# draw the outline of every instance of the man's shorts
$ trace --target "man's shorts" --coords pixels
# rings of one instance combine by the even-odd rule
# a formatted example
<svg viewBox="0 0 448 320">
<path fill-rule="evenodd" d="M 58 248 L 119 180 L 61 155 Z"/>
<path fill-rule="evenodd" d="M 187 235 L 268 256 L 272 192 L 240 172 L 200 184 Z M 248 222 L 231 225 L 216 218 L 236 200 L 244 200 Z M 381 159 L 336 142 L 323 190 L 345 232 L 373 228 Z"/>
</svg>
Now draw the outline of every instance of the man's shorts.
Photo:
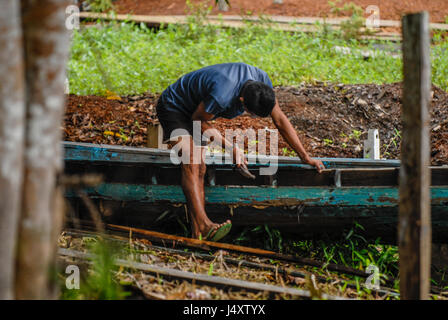
<svg viewBox="0 0 448 320">
<path fill-rule="evenodd" d="M 202 141 L 202 137 L 200 125 L 196 134 L 196 138 L 193 134 L 193 120 L 185 114 L 175 111 L 167 110 L 167 104 L 161 96 L 158 100 L 156 107 L 157 116 L 163 129 L 163 143 L 168 143 L 171 141 L 176 141 L 178 137 L 187 135 L 193 137 L 195 145 L 200 146 L 207 146 L 207 141 Z M 177 129 L 183 129 L 185 133 L 179 134 L 175 133 L 171 134 Z"/>
</svg>

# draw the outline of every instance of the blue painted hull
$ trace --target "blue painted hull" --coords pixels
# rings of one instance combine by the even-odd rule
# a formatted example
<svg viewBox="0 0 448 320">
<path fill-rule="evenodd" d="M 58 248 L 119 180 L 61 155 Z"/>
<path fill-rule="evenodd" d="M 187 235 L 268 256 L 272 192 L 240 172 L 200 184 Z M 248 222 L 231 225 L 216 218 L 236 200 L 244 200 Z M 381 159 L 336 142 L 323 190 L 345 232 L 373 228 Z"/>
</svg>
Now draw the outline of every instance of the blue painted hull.
<svg viewBox="0 0 448 320">
<path fill-rule="evenodd" d="M 339 236 L 356 222 L 364 225 L 366 237 L 375 239 L 379 237 L 388 242 L 395 242 L 398 219 L 398 179 L 399 161 L 391 160 L 372 161 L 361 159 L 323 159 L 326 166 L 335 170 L 319 175 L 298 159 L 280 158 L 278 172 L 275 177 L 276 184 L 258 177 L 255 183 L 240 177 L 227 165 L 212 163 L 216 177 L 216 185 L 205 186 L 206 209 L 210 217 L 215 220 L 231 219 L 235 225 L 248 225 L 267 224 L 306 238 L 328 236 Z M 104 183 L 84 190 L 98 205 L 103 214 L 117 220 L 109 221 L 151 227 L 164 210 L 184 216 L 185 197 L 180 186 L 180 169 L 170 163 L 168 151 L 66 143 L 65 148 L 66 171 L 70 174 L 80 174 L 84 172 L 101 172 L 105 177 Z M 434 242 L 448 242 L 448 168 L 433 168 L 433 185 L 431 189 L 431 203 Z M 67 190 L 66 196 L 73 202 L 77 202 L 77 193 L 72 190 Z M 249 167 L 256 172 L 261 165 L 255 163 Z"/>
</svg>

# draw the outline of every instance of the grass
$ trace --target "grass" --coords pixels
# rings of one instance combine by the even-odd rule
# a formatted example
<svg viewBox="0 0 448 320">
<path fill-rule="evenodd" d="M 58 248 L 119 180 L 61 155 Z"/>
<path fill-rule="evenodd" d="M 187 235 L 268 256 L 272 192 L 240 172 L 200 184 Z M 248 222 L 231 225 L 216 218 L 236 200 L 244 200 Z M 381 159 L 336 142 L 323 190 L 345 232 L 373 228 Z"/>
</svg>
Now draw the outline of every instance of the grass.
<svg viewBox="0 0 448 320">
<path fill-rule="evenodd" d="M 159 93 L 183 74 L 208 65 L 227 62 L 245 62 L 261 68 L 267 72 L 275 85 L 295 85 L 303 82 L 326 81 L 345 83 L 390 83 L 402 80 L 402 61 L 384 52 L 375 57 L 367 60 L 362 58 L 359 48 L 369 48 L 373 50 L 373 42 L 368 43 L 355 40 L 345 41 L 334 33 L 326 33 L 319 36 L 300 33 L 291 33 L 262 28 L 249 22 L 246 29 L 227 29 L 191 22 L 190 24 L 178 26 L 170 25 L 156 33 L 145 26 L 126 23 L 106 25 L 97 25 L 74 33 L 68 69 L 70 92 L 79 95 L 106 95 L 109 90 L 122 95 L 137 94 L 147 92 Z M 448 55 L 446 51 L 448 43 L 436 35 L 437 45 L 433 46 L 433 78 L 435 83 L 446 90 L 448 86 Z M 335 46 L 345 46 L 354 49 L 354 54 L 343 54 L 335 51 Z"/>
<path fill-rule="evenodd" d="M 63 281 L 61 281 L 61 294 L 60 299 L 65 300 L 121 300 L 130 294 L 124 290 L 116 281 L 114 275 L 118 270 L 118 268 L 114 263 L 115 256 L 117 255 L 118 248 L 111 243 L 101 239 L 96 239 L 92 238 L 88 247 L 90 252 L 94 254 L 94 257 L 92 261 L 92 266 L 87 275 L 83 271 L 79 289 L 79 290 L 68 289 L 65 285 L 65 277 L 63 277 Z"/>
</svg>

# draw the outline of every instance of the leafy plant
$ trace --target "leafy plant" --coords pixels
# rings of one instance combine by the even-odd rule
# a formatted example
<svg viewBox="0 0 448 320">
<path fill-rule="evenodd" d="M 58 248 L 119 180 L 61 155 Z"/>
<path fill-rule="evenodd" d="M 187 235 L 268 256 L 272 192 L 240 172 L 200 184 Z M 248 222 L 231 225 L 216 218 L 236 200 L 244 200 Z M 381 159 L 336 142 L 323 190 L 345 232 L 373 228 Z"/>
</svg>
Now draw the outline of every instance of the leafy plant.
<svg viewBox="0 0 448 320">
<path fill-rule="evenodd" d="M 112 0 L 86 0 L 86 1 L 90 7 L 90 10 L 94 12 L 106 12 L 110 10 L 114 10 L 114 7 L 112 3 Z"/>
<path fill-rule="evenodd" d="M 283 238 L 279 230 L 274 228 L 271 228 L 267 225 L 260 226 L 253 227 L 248 227 L 243 230 L 240 235 L 236 237 L 234 241 L 238 244 L 242 244 L 250 242 L 261 242 L 263 247 L 267 249 L 281 252 L 283 249 Z"/>
<path fill-rule="evenodd" d="M 93 255 L 92 262 L 92 268 L 88 271 L 88 275 L 82 279 L 79 290 L 69 290 L 65 288 L 65 281 L 63 284 L 61 299 L 82 299 L 105 300 L 118 300 L 123 299 L 130 294 L 124 291 L 114 278 L 114 274 L 118 269 L 114 262 L 116 254 L 117 248 L 113 247 L 112 244 L 101 239 L 95 239 L 88 244 L 89 250 Z"/>
<path fill-rule="evenodd" d="M 401 140 L 401 134 L 399 130 L 395 128 L 394 129 L 394 135 L 388 144 L 383 144 L 384 149 L 383 154 L 384 158 L 385 158 L 391 155 L 389 151 L 392 145 L 393 145 L 394 148 L 399 148 L 399 144 Z"/>
<path fill-rule="evenodd" d="M 331 1 L 328 2 L 331 8 L 331 12 L 340 15 L 348 15 L 351 17 L 347 20 L 341 22 L 340 27 L 342 34 L 344 39 L 348 40 L 353 39 L 359 39 L 363 35 L 370 34 L 370 31 L 364 28 L 365 24 L 365 19 L 363 16 L 364 11 L 361 7 L 352 2 L 346 3 L 342 6 L 337 6 L 340 5 L 341 0 L 336 0 L 335 2 Z"/>
<path fill-rule="evenodd" d="M 353 132 L 349 135 L 349 139 L 352 139 L 359 140 L 362 134 L 362 132 L 357 130 L 353 130 Z"/>
</svg>

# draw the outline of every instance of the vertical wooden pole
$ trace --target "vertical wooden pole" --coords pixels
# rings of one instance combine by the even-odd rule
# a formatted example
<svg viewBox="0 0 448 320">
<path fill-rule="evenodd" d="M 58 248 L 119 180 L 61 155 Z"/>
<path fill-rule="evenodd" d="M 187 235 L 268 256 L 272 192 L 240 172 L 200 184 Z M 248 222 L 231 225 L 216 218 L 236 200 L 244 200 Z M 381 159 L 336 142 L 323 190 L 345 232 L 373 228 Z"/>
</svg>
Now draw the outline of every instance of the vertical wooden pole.
<svg viewBox="0 0 448 320">
<path fill-rule="evenodd" d="M 18 225 L 20 211 L 24 136 L 25 96 L 24 92 L 23 53 L 20 11 L 20 2 L 15 0 L 1 0 L 0 5 L 0 300 L 14 298 L 15 257 Z"/>
<path fill-rule="evenodd" d="M 430 286 L 431 240 L 430 193 L 430 174 L 429 167 L 430 163 L 429 114 L 428 110 L 430 101 L 431 80 L 429 24 L 429 16 L 427 12 L 420 13 L 403 16 L 403 49 L 404 77 L 402 117 L 403 125 L 403 136 L 401 150 L 400 192 L 398 238 L 400 261 L 400 292 L 402 299 L 428 299 Z"/>
<path fill-rule="evenodd" d="M 19 228 L 19 243 L 17 255 L 16 299 L 47 299 L 51 297 L 49 275 L 56 249 L 55 236 L 60 226 L 62 212 L 58 211 L 61 207 L 61 194 L 56 185 L 56 177 L 63 167 L 60 129 L 65 107 L 64 86 L 66 63 L 68 57 L 69 45 L 68 31 L 65 26 L 65 10 L 69 2 L 65 0 L 21 0 L 25 55 L 26 85 L 26 120 L 23 187 L 22 214 Z"/>
</svg>

